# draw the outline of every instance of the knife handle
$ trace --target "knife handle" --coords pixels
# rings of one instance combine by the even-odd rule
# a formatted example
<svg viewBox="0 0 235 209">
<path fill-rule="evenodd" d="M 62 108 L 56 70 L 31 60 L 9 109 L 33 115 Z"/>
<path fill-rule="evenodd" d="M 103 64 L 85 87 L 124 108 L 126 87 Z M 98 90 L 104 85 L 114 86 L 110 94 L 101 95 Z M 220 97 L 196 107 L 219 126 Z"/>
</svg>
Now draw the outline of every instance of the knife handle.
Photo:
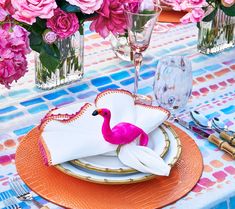
<svg viewBox="0 0 235 209">
<path fill-rule="evenodd" d="M 220 137 L 227 141 L 228 142 L 232 145 L 235 146 L 235 135 L 229 134 L 229 132 L 222 131 L 221 133 L 220 131 Z"/>
<path fill-rule="evenodd" d="M 235 159 L 235 147 L 231 146 L 227 141 L 224 141 L 221 139 L 212 134 L 208 137 L 208 140 L 214 144 L 220 149 L 224 151 L 230 155 L 231 157 Z"/>
</svg>

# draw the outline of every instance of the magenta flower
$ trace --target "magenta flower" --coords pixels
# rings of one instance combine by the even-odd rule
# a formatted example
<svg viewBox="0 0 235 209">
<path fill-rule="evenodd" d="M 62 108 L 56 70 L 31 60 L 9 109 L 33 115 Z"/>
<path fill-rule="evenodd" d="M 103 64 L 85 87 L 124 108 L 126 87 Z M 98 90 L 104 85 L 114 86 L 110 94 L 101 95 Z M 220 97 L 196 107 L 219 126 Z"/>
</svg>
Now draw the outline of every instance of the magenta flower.
<svg viewBox="0 0 235 209">
<path fill-rule="evenodd" d="M 0 8 L 0 22 L 5 20 L 8 14 L 4 9 Z"/>
<path fill-rule="evenodd" d="M 95 31 L 100 34 L 103 38 L 107 37 L 111 31 L 114 34 L 123 34 L 126 28 L 126 23 L 124 15 L 124 10 L 123 5 L 121 0 L 104 0 L 102 5 L 100 9 L 97 11 L 98 15 L 98 17 L 92 22 L 90 26 L 90 30 Z"/>
<path fill-rule="evenodd" d="M 29 44 L 29 40 L 28 36 L 29 34 L 25 29 L 20 26 L 16 25 L 11 26 L 10 24 L 4 24 L 0 30 L 0 55 L 1 53 L 0 62 L 0 84 L 4 85 L 8 88 L 10 88 L 10 84 L 15 80 L 16 81 L 24 75 L 27 71 L 27 63 L 26 56 L 30 51 Z"/>
<path fill-rule="evenodd" d="M 192 22 L 200 22 L 203 18 L 205 14 L 204 10 L 201 8 L 194 8 L 194 9 L 182 17 L 180 21 L 184 24 L 186 24 Z"/>
<path fill-rule="evenodd" d="M 65 0 L 68 2 L 72 5 L 78 6 L 81 10 L 82 12 L 86 14 L 90 14 L 93 13 L 99 9 L 100 9 L 101 6 L 103 2 L 103 0 Z"/>
<path fill-rule="evenodd" d="M 11 3 L 15 10 L 15 13 L 11 16 L 17 20 L 32 25 L 35 21 L 36 23 L 36 17 L 39 17 L 43 19 L 47 19 L 51 18 L 54 14 L 54 11 L 57 7 L 55 0 L 33 0 L 35 1 L 27 0 L 12 0 Z"/>
<path fill-rule="evenodd" d="M 75 33 L 79 28 L 79 23 L 76 14 L 72 13 L 67 13 L 62 10 L 58 8 L 58 9 L 55 10 L 54 15 L 51 19 L 47 20 L 47 27 L 51 29 L 54 33 L 56 33 L 59 38 L 63 39 L 68 37 Z"/>
</svg>

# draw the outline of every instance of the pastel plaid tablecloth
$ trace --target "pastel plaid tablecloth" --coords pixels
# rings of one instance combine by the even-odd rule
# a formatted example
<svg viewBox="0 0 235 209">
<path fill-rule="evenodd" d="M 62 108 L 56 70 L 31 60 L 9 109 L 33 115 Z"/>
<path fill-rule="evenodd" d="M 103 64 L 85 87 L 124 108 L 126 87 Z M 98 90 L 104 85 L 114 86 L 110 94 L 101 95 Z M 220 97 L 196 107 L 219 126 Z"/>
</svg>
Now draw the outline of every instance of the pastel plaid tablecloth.
<svg viewBox="0 0 235 209">
<path fill-rule="evenodd" d="M 132 63 L 120 60 L 116 57 L 112 51 L 108 40 L 104 40 L 94 33 L 91 33 L 86 26 L 85 34 L 85 75 L 83 80 L 73 84 L 49 91 L 44 91 L 37 89 L 34 85 L 34 67 L 33 54 L 29 56 L 29 72 L 18 83 L 14 84 L 10 91 L 0 86 L 0 208 L 3 208 L 2 197 L 6 195 L 10 196 L 14 195 L 8 184 L 8 179 L 17 175 L 15 164 L 15 152 L 20 140 L 34 127 L 38 124 L 47 111 L 52 108 L 83 101 L 92 101 L 96 94 L 106 89 L 122 88 L 132 91 L 134 79 L 133 76 L 134 69 Z M 158 58 L 171 54 L 178 54 L 187 56 L 191 59 L 193 67 L 193 89 L 192 96 L 185 110 L 180 113 L 180 117 L 187 118 L 190 110 L 199 110 L 206 115 L 209 119 L 215 116 L 220 117 L 230 128 L 235 130 L 235 48 L 227 50 L 219 54 L 206 56 L 198 53 L 196 48 L 197 40 L 197 27 L 193 24 L 176 26 L 169 24 L 156 26 L 151 40 L 151 44 L 146 53 L 140 75 L 140 86 L 139 93 L 144 94 L 152 94 L 153 78 L 155 71 Z M 225 209 L 230 208 L 235 209 L 235 162 L 223 152 L 219 150 L 205 139 L 189 133 L 195 140 L 203 156 L 204 164 L 204 170 L 201 178 L 190 193 L 175 203 L 166 207 L 167 209 L 202 208 Z M 34 194 L 37 200 L 53 209 L 58 209 L 59 207 Z M 21 208 L 34 208 L 35 206 L 30 203 L 20 202 Z M 164 28 L 165 32 L 158 32 Z M 113 209 L 118 208 L 114 204 Z"/>
</svg>

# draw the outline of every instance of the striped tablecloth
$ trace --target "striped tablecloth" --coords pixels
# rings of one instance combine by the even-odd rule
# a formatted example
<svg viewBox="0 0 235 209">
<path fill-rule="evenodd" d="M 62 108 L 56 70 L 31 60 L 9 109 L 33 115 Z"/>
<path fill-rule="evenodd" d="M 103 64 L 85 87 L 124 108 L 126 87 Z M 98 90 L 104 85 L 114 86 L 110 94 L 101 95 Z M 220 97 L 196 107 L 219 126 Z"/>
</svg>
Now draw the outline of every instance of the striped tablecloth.
<svg viewBox="0 0 235 209">
<path fill-rule="evenodd" d="M 52 108 L 83 101 L 92 101 L 97 93 L 109 88 L 122 88 L 132 91 L 134 78 L 133 77 L 134 69 L 132 63 L 120 60 L 116 57 L 112 51 L 108 40 L 104 40 L 94 33 L 91 33 L 86 26 L 85 34 L 85 75 L 82 81 L 63 87 L 48 91 L 44 91 L 37 89 L 34 85 L 34 66 L 33 53 L 29 57 L 29 72 L 21 79 L 8 90 L 0 86 L 0 208 L 3 208 L 2 195 L 13 195 L 8 184 L 8 179 L 17 174 L 14 161 L 16 148 L 22 137 L 38 124 L 45 113 Z M 230 128 L 235 130 L 235 48 L 227 50 L 219 54 L 207 56 L 198 53 L 196 48 L 197 40 L 197 29 L 194 24 L 174 26 L 170 24 L 164 25 L 166 32 L 158 32 L 162 26 L 156 26 L 151 40 L 151 44 L 146 53 L 140 75 L 140 86 L 139 93 L 144 94 L 152 94 L 153 77 L 154 75 L 158 58 L 171 54 L 178 54 L 187 56 L 191 59 L 193 67 L 193 89 L 192 96 L 185 110 L 180 113 L 180 117 L 187 117 L 189 111 L 193 109 L 199 110 L 209 118 L 216 116 L 220 116 Z M 235 208 L 235 162 L 231 160 L 228 156 L 206 140 L 189 133 L 195 140 L 198 145 L 203 156 L 204 164 L 204 169 L 202 177 L 192 191 L 186 196 L 172 205 L 165 207 L 170 209 L 177 208 L 214 208 L 218 209 Z M 36 198 L 42 203 L 47 205 L 54 209 L 61 208 L 48 202 L 35 194 Z M 20 202 L 22 208 L 34 208 L 33 204 Z"/>
</svg>

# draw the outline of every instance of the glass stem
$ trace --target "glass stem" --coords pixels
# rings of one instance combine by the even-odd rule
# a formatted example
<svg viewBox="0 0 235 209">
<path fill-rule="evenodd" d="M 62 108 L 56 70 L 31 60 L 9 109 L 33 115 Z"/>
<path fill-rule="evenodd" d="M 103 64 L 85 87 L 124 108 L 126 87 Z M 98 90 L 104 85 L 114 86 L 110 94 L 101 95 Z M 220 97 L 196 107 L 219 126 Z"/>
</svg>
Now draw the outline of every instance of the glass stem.
<svg viewBox="0 0 235 209">
<path fill-rule="evenodd" d="M 134 59 L 135 73 L 134 88 L 134 95 L 137 95 L 138 87 L 138 85 L 139 73 L 143 58 L 142 53 L 138 52 L 135 52 L 134 55 Z"/>
</svg>

